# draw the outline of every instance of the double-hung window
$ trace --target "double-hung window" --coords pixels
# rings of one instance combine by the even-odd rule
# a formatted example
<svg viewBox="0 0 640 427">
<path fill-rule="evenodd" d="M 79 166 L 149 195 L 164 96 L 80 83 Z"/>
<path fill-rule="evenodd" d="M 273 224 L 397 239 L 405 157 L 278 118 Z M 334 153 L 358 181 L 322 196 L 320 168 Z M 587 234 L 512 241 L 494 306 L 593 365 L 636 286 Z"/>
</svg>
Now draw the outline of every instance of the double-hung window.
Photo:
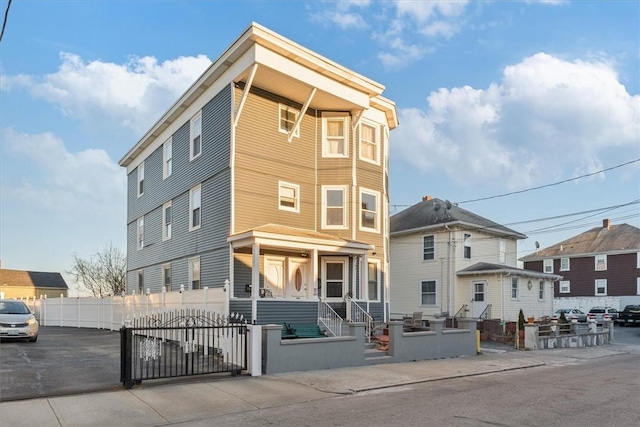
<svg viewBox="0 0 640 427">
<path fill-rule="evenodd" d="M 553 264 L 553 259 L 544 259 L 543 262 L 543 272 L 546 273 L 553 273 L 554 269 Z"/>
<path fill-rule="evenodd" d="M 435 235 L 430 235 L 428 236 L 423 236 L 423 253 L 422 257 L 423 261 L 434 260 L 435 258 Z"/>
<path fill-rule="evenodd" d="M 519 278 L 517 277 L 512 277 L 511 284 L 511 299 L 516 301 L 519 297 Z"/>
<path fill-rule="evenodd" d="M 379 231 L 379 206 L 378 208 L 379 193 L 373 190 L 361 189 L 360 194 L 360 209 L 361 213 L 360 218 L 360 228 L 363 230 L 377 232 Z"/>
<path fill-rule="evenodd" d="M 299 195 L 300 189 L 299 185 L 279 181 L 279 209 L 299 213 L 300 209 L 299 202 L 300 204 L 300 197 Z"/>
<path fill-rule="evenodd" d="M 598 296 L 603 296 L 607 295 L 607 280 L 605 279 L 596 279 L 595 282 L 595 295 Z"/>
<path fill-rule="evenodd" d="M 191 119 L 190 124 L 190 160 L 193 160 L 201 155 L 202 151 L 202 115 L 200 111 L 198 114 Z"/>
<path fill-rule="evenodd" d="M 163 265 L 163 284 L 165 291 L 169 292 L 172 288 L 171 281 L 171 264 L 169 263 Z"/>
<path fill-rule="evenodd" d="M 322 223 L 322 227 L 328 229 L 347 229 L 347 210 L 346 206 L 347 190 L 347 186 L 323 186 L 323 200 Z"/>
<path fill-rule="evenodd" d="M 471 259 L 471 244 L 470 246 L 471 235 L 469 234 L 464 234 L 464 258 L 467 259 Z"/>
<path fill-rule="evenodd" d="M 539 283 L 539 287 L 538 291 L 539 293 L 538 298 L 540 301 L 544 301 L 545 299 L 545 282 L 544 280 L 540 280 Z"/>
<path fill-rule="evenodd" d="M 140 250 L 144 248 L 144 216 L 137 219 L 137 249 Z"/>
<path fill-rule="evenodd" d="M 144 288 L 144 272 L 145 271 L 141 270 L 137 272 L 137 277 L 138 293 L 142 295 L 145 293 Z"/>
<path fill-rule="evenodd" d="M 601 255 L 596 255 L 595 258 L 595 270 L 598 271 L 602 271 L 607 270 L 607 256 L 608 255 L 605 254 Z"/>
<path fill-rule="evenodd" d="M 138 165 L 137 172 L 137 196 L 139 197 L 143 195 L 144 193 L 144 183 L 145 167 L 145 163 L 144 161 Z"/>
<path fill-rule="evenodd" d="M 368 263 L 368 300 L 373 301 L 379 301 L 379 267 L 380 263 L 378 261 L 374 261 L 370 260 Z"/>
<path fill-rule="evenodd" d="M 560 281 L 559 284 L 559 293 L 570 293 L 570 281 Z"/>
<path fill-rule="evenodd" d="M 569 271 L 570 269 L 570 262 L 569 258 L 561 258 L 560 261 L 560 271 Z"/>
<path fill-rule="evenodd" d="M 199 229 L 201 226 L 201 186 L 200 184 L 190 189 L 189 204 L 190 211 L 189 226 L 189 230 L 191 231 Z"/>
<path fill-rule="evenodd" d="M 322 149 L 323 157 L 348 157 L 348 115 L 342 114 L 337 115 L 329 114 L 324 114 L 322 121 L 323 124 L 322 129 L 323 144 Z"/>
<path fill-rule="evenodd" d="M 195 257 L 190 259 L 189 260 L 189 273 L 190 289 L 194 290 L 202 288 L 201 283 L 200 259 L 200 257 Z"/>
<path fill-rule="evenodd" d="M 300 111 L 284 104 L 279 104 L 279 131 L 288 135 L 289 135 L 294 128 L 296 122 L 300 114 Z M 300 136 L 299 126 L 293 135 L 293 136 L 298 137 Z"/>
<path fill-rule="evenodd" d="M 163 179 L 168 178 L 172 173 L 172 156 L 173 158 L 172 149 L 172 138 L 170 137 L 163 145 Z"/>
<path fill-rule="evenodd" d="M 436 281 L 434 280 L 421 281 L 421 305 L 435 305 L 437 300 L 436 295 Z"/>
<path fill-rule="evenodd" d="M 172 233 L 172 200 L 163 205 L 162 218 L 162 240 L 170 240 Z"/>
<path fill-rule="evenodd" d="M 379 127 L 372 123 L 362 122 L 360 125 L 360 159 L 376 164 L 379 164 L 379 146 L 380 136 Z"/>
</svg>

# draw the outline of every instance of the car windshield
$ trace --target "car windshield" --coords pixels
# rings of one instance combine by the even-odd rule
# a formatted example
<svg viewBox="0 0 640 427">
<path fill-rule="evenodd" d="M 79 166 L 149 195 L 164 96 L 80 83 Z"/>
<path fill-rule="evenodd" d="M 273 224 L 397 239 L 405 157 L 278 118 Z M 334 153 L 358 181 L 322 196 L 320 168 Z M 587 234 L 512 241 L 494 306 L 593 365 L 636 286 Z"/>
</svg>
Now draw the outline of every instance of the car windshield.
<svg viewBox="0 0 640 427">
<path fill-rule="evenodd" d="M 19 301 L 4 301 L 0 303 L 0 314 L 30 314 L 30 311 L 27 306 L 23 303 Z"/>
</svg>

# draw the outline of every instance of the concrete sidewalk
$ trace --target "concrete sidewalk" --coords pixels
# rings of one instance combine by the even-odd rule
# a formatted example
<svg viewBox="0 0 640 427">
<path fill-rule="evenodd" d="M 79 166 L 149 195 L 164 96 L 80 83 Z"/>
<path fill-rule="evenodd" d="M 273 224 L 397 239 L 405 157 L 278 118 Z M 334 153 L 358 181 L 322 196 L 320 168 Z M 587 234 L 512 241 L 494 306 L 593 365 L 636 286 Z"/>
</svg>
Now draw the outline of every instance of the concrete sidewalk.
<svg viewBox="0 0 640 427">
<path fill-rule="evenodd" d="M 638 346 L 609 345 L 604 347 L 506 352 L 488 349 L 478 356 L 427 361 L 376 365 L 372 366 L 280 374 L 258 377 L 228 377 L 202 381 L 187 381 L 159 384 L 148 381 L 130 390 L 113 391 L 0 403 L 0 426 L 112 426 L 116 425 L 137 426 L 160 426 L 213 417 L 224 414 L 235 413 L 305 402 L 371 390 L 448 379 L 545 366 L 580 363 L 581 360 L 606 357 L 638 351 Z"/>
</svg>

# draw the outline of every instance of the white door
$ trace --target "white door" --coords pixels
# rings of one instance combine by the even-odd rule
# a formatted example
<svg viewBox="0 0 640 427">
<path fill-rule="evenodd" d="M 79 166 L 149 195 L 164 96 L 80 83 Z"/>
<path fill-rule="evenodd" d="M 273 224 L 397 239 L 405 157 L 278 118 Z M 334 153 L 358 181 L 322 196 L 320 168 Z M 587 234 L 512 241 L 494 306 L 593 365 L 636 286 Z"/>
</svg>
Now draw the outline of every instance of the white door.
<svg viewBox="0 0 640 427">
<path fill-rule="evenodd" d="M 472 282 L 472 290 L 471 317 L 478 317 L 482 314 L 485 309 L 487 305 L 486 296 L 486 288 L 487 284 L 483 280 L 478 282 Z"/>
<path fill-rule="evenodd" d="M 274 297 L 284 297 L 284 259 L 269 259 L 268 257 L 265 261 L 265 276 L 266 286 L 271 292 Z"/>
<path fill-rule="evenodd" d="M 308 286 L 309 282 L 308 275 L 307 260 L 299 259 L 290 259 L 289 264 L 287 290 L 287 296 L 295 298 L 308 298 Z"/>
</svg>

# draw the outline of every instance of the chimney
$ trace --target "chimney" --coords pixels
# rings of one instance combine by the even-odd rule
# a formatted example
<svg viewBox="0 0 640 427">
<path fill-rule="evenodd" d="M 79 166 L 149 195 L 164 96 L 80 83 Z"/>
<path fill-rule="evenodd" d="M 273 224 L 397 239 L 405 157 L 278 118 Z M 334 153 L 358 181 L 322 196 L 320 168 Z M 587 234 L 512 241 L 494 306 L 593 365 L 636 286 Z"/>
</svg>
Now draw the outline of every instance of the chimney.
<svg viewBox="0 0 640 427">
<path fill-rule="evenodd" d="M 608 231 L 610 228 L 610 219 L 606 218 L 608 219 L 603 219 L 603 228 L 607 229 Z"/>
<path fill-rule="evenodd" d="M 431 195 L 427 195 L 422 198 L 423 203 L 424 201 L 428 201 L 432 200 L 432 196 Z"/>
</svg>

